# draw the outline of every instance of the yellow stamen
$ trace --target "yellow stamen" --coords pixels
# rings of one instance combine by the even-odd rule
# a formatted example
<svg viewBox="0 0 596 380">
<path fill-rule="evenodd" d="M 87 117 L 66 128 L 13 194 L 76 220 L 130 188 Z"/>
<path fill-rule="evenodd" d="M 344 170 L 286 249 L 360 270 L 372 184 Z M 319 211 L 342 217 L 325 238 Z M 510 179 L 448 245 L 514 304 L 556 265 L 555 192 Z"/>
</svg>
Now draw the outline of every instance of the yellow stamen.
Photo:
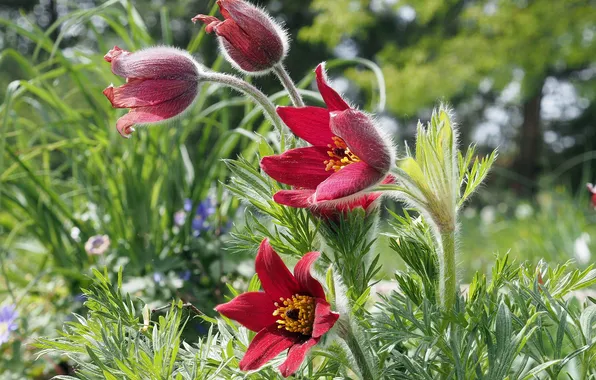
<svg viewBox="0 0 596 380">
<path fill-rule="evenodd" d="M 325 170 L 328 171 L 334 170 L 336 172 L 348 165 L 357 162 L 362 161 L 354 153 L 350 151 L 344 140 L 339 137 L 335 136 L 332 138 L 334 144 L 327 144 L 330 149 L 327 153 L 331 159 L 323 162 L 326 166 Z"/>
<path fill-rule="evenodd" d="M 280 302 L 275 302 L 276 309 L 273 313 L 274 316 L 278 316 L 281 318 L 276 321 L 279 329 L 284 328 L 290 332 L 297 332 L 306 335 L 311 335 L 315 314 L 315 301 L 314 297 L 302 295 L 294 295 L 289 299 L 280 298 Z"/>
</svg>

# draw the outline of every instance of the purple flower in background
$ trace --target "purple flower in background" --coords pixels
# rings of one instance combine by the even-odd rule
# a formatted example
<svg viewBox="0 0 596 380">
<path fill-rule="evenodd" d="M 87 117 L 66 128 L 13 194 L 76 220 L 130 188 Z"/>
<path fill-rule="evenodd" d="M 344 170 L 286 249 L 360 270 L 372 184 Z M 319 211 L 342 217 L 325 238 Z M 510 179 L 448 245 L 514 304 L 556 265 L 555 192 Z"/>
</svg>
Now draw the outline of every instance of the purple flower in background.
<svg viewBox="0 0 596 380">
<path fill-rule="evenodd" d="M 205 200 L 201 201 L 197 207 L 191 223 L 192 232 L 194 236 L 199 236 L 201 232 L 209 230 L 211 226 L 208 222 L 209 217 L 216 213 L 216 206 L 212 197 L 207 197 Z M 174 214 L 174 224 L 180 227 L 186 223 L 187 214 L 191 212 L 193 203 L 191 199 L 185 199 L 183 209 Z"/>
<path fill-rule="evenodd" d="M 17 325 L 15 322 L 18 315 L 14 305 L 7 305 L 0 308 L 0 345 L 7 342 L 9 338 L 10 332 L 17 329 Z"/>
<path fill-rule="evenodd" d="M 184 281 L 189 281 L 191 278 L 191 272 L 190 270 L 186 270 L 180 273 L 179 274 L 179 278 Z"/>
<path fill-rule="evenodd" d="M 186 212 L 183 210 L 178 210 L 174 215 L 174 222 L 175 226 L 180 227 L 184 225 L 186 221 Z"/>
<path fill-rule="evenodd" d="M 110 239 L 109 239 L 108 235 L 96 235 L 89 238 L 85 245 L 85 249 L 88 254 L 93 255 L 101 255 L 105 253 L 109 247 L 111 243 Z"/>
</svg>

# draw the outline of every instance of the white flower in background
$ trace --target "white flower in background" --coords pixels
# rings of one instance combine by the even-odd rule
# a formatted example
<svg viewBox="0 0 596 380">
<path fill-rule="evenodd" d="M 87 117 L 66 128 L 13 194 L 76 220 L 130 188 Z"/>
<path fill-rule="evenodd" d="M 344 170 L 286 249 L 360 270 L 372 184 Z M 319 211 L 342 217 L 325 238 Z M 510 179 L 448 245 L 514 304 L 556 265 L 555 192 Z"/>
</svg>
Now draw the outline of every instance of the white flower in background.
<svg viewBox="0 0 596 380">
<path fill-rule="evenodd" d="M 589 234 L 584 232 L 575 240 L 574 245 L 574 256 L 579 264 L 586 264 L 590 263 L 591 259 L 591 253 L 588 245 L 590 241 L 590 237 Z"/>
<path fill-rule="evenodd" d="M 80 232 L 81 232 L 79 228 L 77 227 L 73 227 L 70 232 L 70 235 L 72 239 L 78 242 L 80 242 Z"/>
<path fill-rule="evenodd" d="M 476 217 L 477 213 L 477 212 L 476 208 L 472 207 L 469 207 L 464 210 L 463 214 L 466 219 L 472 219 Z"/>
<path fill-rule="evenodd" d="M 89 238 L 85 245 L 86 252 L 90 255 L 101 255 L 105 253 L 110 246 L 111 242 L 108 235 L 96 235 L 90 238 Z"/>
<path fill-rule="evenodd" d="M 492 206 L 486 206 L 484 207 L 483 207 L 480 213 L 480 216 L 483 223 L 487 225 L 491 224 L 495 221 L 496 215 L 495 208 Z"/>
<path fill-rule="evenodd" d="M 524 220 L 532 216 L 533 212 L 533 208 L 528 204 L 523 203 L 517 206 L 515 213 L 516 218 L 520 220 Z"/>
</svg>

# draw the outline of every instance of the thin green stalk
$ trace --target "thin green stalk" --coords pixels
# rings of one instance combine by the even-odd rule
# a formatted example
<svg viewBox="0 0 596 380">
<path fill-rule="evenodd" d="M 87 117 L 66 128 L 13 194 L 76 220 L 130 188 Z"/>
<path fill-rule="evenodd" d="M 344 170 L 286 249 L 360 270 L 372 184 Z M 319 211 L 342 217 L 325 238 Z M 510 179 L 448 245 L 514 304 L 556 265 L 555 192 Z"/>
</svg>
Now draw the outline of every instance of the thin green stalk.
<svg viewBox="0 0 596 380">
<path fill-rule="evenodd" d="M 439 296 L 440 304 L 444 310 L 449 311 L 452 309 L 455 303 L 457 289 L 455 255 L 455 228 L 450 228 L 445 231 L 441 231 L 440 235 L 442 248 L 438 258 L 439 260 Z"/>
<path fill-rule="evenodd" d="M 297 88 L 282 63 L 278 63 L 273 67 L 273 71 L 279 79 L 282 84 L 287 91 L 290 98 L 292 102 L 295 107 L 304 107 L 305 105 L 301 96 Z"/>
</svg>

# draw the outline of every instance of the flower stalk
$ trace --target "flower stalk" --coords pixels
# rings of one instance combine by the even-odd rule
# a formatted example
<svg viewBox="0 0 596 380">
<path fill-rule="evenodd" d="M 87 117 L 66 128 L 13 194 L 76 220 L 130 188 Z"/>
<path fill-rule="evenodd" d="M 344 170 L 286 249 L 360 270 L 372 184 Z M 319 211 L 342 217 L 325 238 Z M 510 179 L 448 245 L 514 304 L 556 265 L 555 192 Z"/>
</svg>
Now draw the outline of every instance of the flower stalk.
<svg viewBox="0 0 596 380">
<path fill-rule="evenodd" d="M 367 380 L 373 380 L 377 378 L 372 369 L 373 367 L 360 342 L 351 326 L 349 321 L 341 319 L 337 322 L 338 328 L 338 332 L 340 336 L 344 341 L 348 347 L 356 363 L 362 379 Z"/>
<path fill-rule="evenodd" d="M 305 105 L 301 96 L 297 88 L 282 63 L 279 63 L 272 67 L 274 72 L 288 93 L 293 105 L 296 107 L 304 107 Z"/>
<path fill-rule="evenodd" d="M 208 82 L 221 84 L 232 88 L 251 97 L 256 103 L 260 105 L 263 110 L 265 115 L 279 131 L 280 135 L 282 149 L 285 149 L 284 124 L 276 111 L 276 107 L 266 95 L 254 86 L 243 80 L 232 75 L 216 72 L 209 71 L 204 74 L 204 80 Z"/>
<path fill-rule="evenodd" d="M 455 261 L 456 252 L 455 235 L 455 229 L 444 231 L 441 232 L 441 253 L 439 256 L 439 299 L 446 310 L 450 310 L 454 306 L 457 292 L 456 266 Z"/>
</svg>

